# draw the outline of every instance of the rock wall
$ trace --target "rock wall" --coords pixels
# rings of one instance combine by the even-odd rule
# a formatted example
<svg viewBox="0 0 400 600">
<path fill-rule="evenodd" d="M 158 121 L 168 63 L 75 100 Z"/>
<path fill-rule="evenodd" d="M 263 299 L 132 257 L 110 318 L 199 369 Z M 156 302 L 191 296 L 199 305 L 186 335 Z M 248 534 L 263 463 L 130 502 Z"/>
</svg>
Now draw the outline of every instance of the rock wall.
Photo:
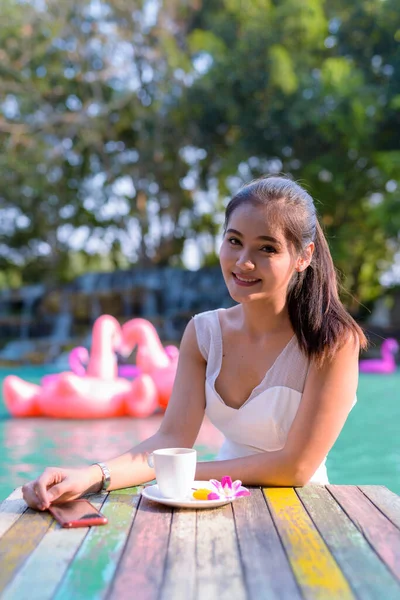
<svg viewBox="0 0 400 600">
<path fill-rule="evenodd" d="M 107 273 L 89 273 L 77 278 L 66 286 L 54 288 L 41 286 L 31 286 L 15 290 L 3 290 L 0 294 L 0 332 L 3 348 L 0 354 L 0 361 L 15 360 L 19 348 L 32 349 L 23 362 L 46 362 L 53 360 L 62 351 L 78 344 L 89 345 L 91 328 L 95 319 L 102 314 L 112 314 L 122 323 L 131 318 L 142 317 L 152 322 L 156 327 L 161 339 L 165 342 L 178 343 L 186 325 L 194 314 L 220 307 L 227 307 L 233 304 L 225 286 L 219 267 L 207 267 L 197 271 L 169 268 L 134 269 Z"/>
</svg>

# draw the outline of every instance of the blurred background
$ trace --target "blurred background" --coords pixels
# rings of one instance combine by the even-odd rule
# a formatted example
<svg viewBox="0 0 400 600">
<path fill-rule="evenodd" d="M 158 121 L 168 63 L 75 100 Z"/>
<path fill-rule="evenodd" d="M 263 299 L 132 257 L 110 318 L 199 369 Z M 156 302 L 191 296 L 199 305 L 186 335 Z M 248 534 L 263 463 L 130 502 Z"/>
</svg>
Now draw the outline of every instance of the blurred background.
<svg viewBox="0 0 400 600">
<path fill-rule="evenodd" d="M 342 283 L 342 300 L 372 340 L 370 356 L 379 356 L 382 339 L 389 337 L 400 338 L 400 18 L 398 0 L 185 0 L 1 0 L 0 15 L 0 360 L 2 376 L 37 364 L 38 372 L 29 371 L 31 380 L 48 371 L 64 368 L 68 351 L 78 344 L 90 346 L 91 325 L 100 314 L 113 314 L 120 322 L 139 315 L 153 322 L 164 342 L 178 343 L 184 327 L 193 313 L 230 304 L 217 264 L 224 206 L 241 184 L 261 175 L 283 173 L 302 183 L 314 197 Z M 345 454 L 338 455 L 333 469 L 340 483 L 354 482 L 364 460 L 362 482 L 382 482 L 399 491 L 400 452 L 393 427 L 399 423 L 400 379 L 396 372 L 390 375 L 361 375 L 359 402 L 337 445 L 348 452 L 354 442 L 361 444 L 350 473 L 341 469 Z M 12 458 L 14 435 L 7 435 L 5 461 L 22 466 L 14 481 L 19 483 L 33 461 Z"/>
</svg>

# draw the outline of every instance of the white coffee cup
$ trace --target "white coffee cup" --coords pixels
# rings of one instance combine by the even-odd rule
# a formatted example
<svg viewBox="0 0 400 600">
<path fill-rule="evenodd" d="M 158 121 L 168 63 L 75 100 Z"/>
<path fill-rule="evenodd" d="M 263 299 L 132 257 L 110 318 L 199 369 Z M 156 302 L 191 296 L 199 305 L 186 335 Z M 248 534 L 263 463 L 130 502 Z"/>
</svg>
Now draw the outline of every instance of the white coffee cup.
<svg viewBox="0 0 400 600">
<path fill-rule="evenodd" d="M 197 459 L 197 453 L 195 449 L 185 448 L 167 448 L 155 450 L 148 458 L 148 462 L 149 466 L 155 469 L 157 483 L 160 493 L 166 498 L 185 498 L 189 496 L 194 483 Z"/>
</svg>

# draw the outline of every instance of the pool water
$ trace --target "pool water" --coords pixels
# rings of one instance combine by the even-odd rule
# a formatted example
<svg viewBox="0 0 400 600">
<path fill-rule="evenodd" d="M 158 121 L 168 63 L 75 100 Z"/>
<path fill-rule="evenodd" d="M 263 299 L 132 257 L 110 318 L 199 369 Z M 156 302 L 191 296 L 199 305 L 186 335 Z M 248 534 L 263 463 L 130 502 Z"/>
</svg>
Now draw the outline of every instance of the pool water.
<svg viewBox="0 0 400 600">
<path fill-rule="evenodd" d="M 9 495 L 13 489 L 38 475 L 46 465 L 78 466 L 99 460 L 106 460 L 125 451 L 140 441 L 153 434 L 159 427 L 161 416 L 156 415 L 147 419 L 122 418 L 91 421 L 40 419 L 14 419 L 9 417 L 0 394 L 0 501 Z M 392 375 L 361 375 L 358 392 L 358 400 L 328 458 L 327 464 L 330 481 L 337 484 L 381 484 L 400 495 L 400 370 Z M 205 424 L 200 433 L 196 445 L 201 461 L 213 458 L 222 439 L 220 434 L 212 426 Z M 34 383 L 39 383 L 42 376 L 53 371 L 46 367 L 13 368 L 12 373 Z M 0 385 L 6 375 L 10 374 L 10 369 L 0 369 Z"/>
</svg>

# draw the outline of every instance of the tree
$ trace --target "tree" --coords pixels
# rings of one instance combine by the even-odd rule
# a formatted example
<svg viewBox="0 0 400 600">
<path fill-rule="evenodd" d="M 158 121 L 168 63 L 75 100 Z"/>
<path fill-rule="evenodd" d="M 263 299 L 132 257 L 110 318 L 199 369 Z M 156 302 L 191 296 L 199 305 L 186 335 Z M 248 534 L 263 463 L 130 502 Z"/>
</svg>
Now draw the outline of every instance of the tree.
<svg viewBox="0 0 400 600">
<path fill-rule="evenodd" d="M 400 153 L 398 149 L 400 93 L 400 22 L 396 0 L 337 0 L 327 3 L 322 0 L 172 0 L 168 2 L 116 0 L 46 1 L 42 11 L 39 4 L 4 0 L 1 10 L 0 49 L 0 89 L 5 99 L 0 108 L 1 159 L 0 201 L 3 215 L 0 260 L 9 283 L 19 274 L 25 283 L 47 275 L 68 278 L 89 267 L 108 269 L 140 263 L 181 264 L 185 241 L 195 237 L 203 243 L 204 262 L 216 261 L 216 242 L 226 199 L 245 181 L 266 173 L 285 173 L 304 184 L 313 193 L 337 265 L 351 294 L 346 301 L 355 312 L 360 301 L 369 302 L 381 292 L 380 276 L 399 248 L 400 204 Z"/>
<path fill-rule="evenodd" d="M 204 3 L 193 22 L 188 44 L 195 57 L 207 56 L 209 69 L 187 92 L 188 102 L 193 105 L 194 118 L 191 134 L 207 152 L 208 160 L 204 163 L 203 180 L 206 186 L 211 171 L 213 180 L 217 177 L 221 196 L 228 196 L 244 182 L 261 174 L 283 172 L 305 184 L 316 198 L 335 261 L 353 297 L 346 300 L 355 311 L 359 301 L 373 300 L 380 292 L 379 275 L 388 265 L 398 245 L 397 234 L 400 223 L 400 155 L 398 151 L 399 125 L 399 41 L 400 21 L 394 1 L 323 2 L 318 0 L 247 1 L 221 0 Z M 212 90 L 218 90 L 217 98 L 212 95 Z"/>
<path fill-rule="evenodd" d="M 125 0 L 106 2 L 57 2 L 49 0 L 41 9 L 33 3 L 23 7 L 11 0 L 2 6 L 2 21 L 8 25 L 1 30 L 2 63 L 0 67 L 2 94 L 5 98 L 0 121 L 3 148 L 1 168 L 5 176 L 0 185 L 1 208 L 12 220 L 3 226 L 4 244 L 0 250 L 3 269 L 19 266 L 24 281 L 33 281 L 40 277 L 71 277 L 72 248 L 80 248 L 90 266 L 90 254 L 107 253 L 108 269 L 151 260 L 161 264 L 179 258 L 186 235 L 190 234 L 190 224 L 181 217 L 192 207 L 192 193 L 178 182 L 187 175 L 189 167 L 180 153 L 180 114 L 169 109 L 175 95 L 179 97 L 182 84 L 177 71 L 181 56 L 169 18 L 172 13 L 161 13 L 152 20 L 148 13 L 149 2 L 136 2 L 132 11 L 132 3 Z"/>
</svg>

